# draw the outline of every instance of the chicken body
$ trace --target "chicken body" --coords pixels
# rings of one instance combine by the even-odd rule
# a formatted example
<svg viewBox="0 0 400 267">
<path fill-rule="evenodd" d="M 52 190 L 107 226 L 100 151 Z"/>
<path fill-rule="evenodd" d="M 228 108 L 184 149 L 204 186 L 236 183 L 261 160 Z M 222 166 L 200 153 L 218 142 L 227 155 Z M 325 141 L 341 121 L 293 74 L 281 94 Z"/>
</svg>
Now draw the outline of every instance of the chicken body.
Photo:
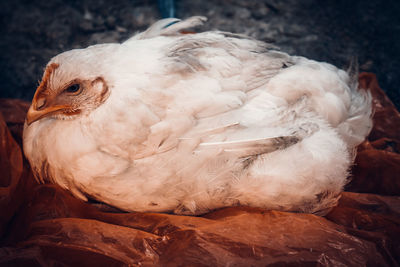
<svg viewBox="0 0 400 267">
<path fill-rule="evenodd" d="M 348 170 L 353 160 L 355 146 L 362 142 L 371 129 L 371 100 L 369 94 L 357 90 L 357 85 L 346 72 L 331 65 L 278 52 L 266 44 L 243 36 L 220 32 L 208 32 L 193 34 L 180 34 L 179 30 L 202 23 L 203 17 L 195 17 L 182 21 L 169 19 L 158 22 L 148 30 L 135 36 L 121 44 L 104 44 L 65 52 L 55 57 L 49 62 L 41 85 L 35 95 L 24 130 L 24 151 L 38 179 L 54 182 L 71 191 L 75 196 L 85 200 L 90 197 L 127 211 L 170 212 L 181 214 L 201 214 L 216 208 L 239 205 L 322 214 L 335 205 L 348 177 Z M 72 85 L 78 84 L 81 91 L 76 94 Z"/>
</svg>

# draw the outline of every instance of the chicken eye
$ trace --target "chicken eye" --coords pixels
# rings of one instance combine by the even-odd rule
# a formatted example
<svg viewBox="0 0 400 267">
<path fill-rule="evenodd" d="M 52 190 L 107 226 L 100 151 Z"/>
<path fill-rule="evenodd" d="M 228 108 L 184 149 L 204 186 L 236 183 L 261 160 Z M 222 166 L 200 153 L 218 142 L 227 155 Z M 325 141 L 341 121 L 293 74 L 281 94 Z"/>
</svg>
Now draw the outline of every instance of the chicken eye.
<svg viewBox="0 0 400 267">
<path fill-rule="evenodd" d="M 73 84 L 71 85 L 65 89 L 65 92 L 76 94 L 77 93 L 80 91 L 81 87 L 79 84 Z"/>
</svg>

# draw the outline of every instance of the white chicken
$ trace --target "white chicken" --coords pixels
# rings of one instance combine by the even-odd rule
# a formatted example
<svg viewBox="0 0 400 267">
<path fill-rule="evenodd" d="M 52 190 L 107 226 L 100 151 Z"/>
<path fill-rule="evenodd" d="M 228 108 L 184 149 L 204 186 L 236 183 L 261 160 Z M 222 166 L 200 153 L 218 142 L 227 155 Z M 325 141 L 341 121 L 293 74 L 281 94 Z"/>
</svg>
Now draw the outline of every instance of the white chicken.
<svg viewBox="0 0 400 267">
<path fill-rule="evenodd" d="M 185 20 L 171 19 L 161 20 L 145 31 L 120 44 L 102 44 L 64 52 L 52 58 L 47 67 L 28 112 L 24 132 L 24 151 L 38 180 L 42 182 L 47 180 L 71 191 L 73 195 L 84 200 L 92 198 L 127 211 L 154 212 L 173 212 L 179 214 L 201 214 L 217 208 L 240 205 L 282 210 L 323 214 L 336 204 L 346 182 L 356 146 L 362 142 L 371 129 L 371 96 L 363 91 L 357 91 L 356 77 L 351 78 L 346 72 L 331 65 L 283 53 L 264 43 L 245 36 L 217 31 L 182 35 L 181 30 L 202 24 L 204 17 L 192 17 Z"/>
</svg>

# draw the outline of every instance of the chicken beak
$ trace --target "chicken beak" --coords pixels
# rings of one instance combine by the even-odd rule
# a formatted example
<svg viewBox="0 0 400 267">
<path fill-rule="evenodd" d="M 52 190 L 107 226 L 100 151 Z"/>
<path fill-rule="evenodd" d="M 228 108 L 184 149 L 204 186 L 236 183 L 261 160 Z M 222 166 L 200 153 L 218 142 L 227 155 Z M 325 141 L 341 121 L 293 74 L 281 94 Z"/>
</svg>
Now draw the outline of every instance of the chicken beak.
<svg viewBox="0 0 400 267">
<path fill-rule="evenodd" d="M 35 107 L 34 103 L 32 103 L 27 113 L 27 116 L 26 121 L 28 125 L 32 124 L 32 123 L 50 115 L 51 115 L 65 108 L 64 106 L 55 106 L 37 110 Z"/>
<path fill-rule="evenodd" d="M 65 108 L 65 106 L 57 105 L 52 106 L 49 102 L 49 98 L 46 94 L 48 81 L 53 71 L 58 68 L 59 64 L 53 63 L 46 68 L 42 81 L 36 91 L 33 98 L 32 103 L 28 111 L 26 121 L 28 125 L 32 124 L 34 122 L 61 110 Z"/>
</svg>

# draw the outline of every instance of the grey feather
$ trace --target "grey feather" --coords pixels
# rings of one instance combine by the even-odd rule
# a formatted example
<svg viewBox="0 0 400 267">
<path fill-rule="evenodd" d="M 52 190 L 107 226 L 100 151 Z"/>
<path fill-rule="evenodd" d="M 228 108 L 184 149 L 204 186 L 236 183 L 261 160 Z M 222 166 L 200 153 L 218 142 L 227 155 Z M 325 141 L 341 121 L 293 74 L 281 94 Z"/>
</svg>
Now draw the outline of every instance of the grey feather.
<svg viewBox="0 0 400 267">
<path fill-rule="evenodd" d="M 189 18 L 185 20 L 182 20 L 174 18 L 169 18 L 161 20 L 155 23 L 148 29 L 144 32 L 137 35 L 131 38 L 135 40 L 146 39 L 152 38 L 156 36 L 165 36 L 174 35 L 178 34 L 182 30 L 190 28 L 201 25 L 208 19 L 202 16 L 195 16 Z"/>
</svg>

